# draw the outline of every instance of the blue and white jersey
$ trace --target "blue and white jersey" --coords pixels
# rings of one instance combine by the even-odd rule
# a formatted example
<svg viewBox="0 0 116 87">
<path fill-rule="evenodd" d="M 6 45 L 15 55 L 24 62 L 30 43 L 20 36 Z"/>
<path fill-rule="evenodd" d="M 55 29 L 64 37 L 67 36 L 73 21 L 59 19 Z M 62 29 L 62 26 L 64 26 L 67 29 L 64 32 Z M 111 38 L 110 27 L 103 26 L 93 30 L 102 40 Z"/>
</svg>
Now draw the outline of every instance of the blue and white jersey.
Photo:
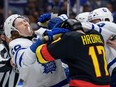
<svg viewBox="0 0 116 87">
<path fill-rule="evenodd" d="M 13 58 L 14 65 L 15 63 L 20 70 L 21 65 L 22 66 L 26 66 L 30 65 L 35 62 L 36 58 L 35 54 L 31 51 L 29 47 L 33 44 L 32 41 L 25 38 L 20 38 L 13 40 L 9 43 L 10 53 L 11 58 Z"/>
<path fill-rule="evenodd" d="M 101 21 L 103 22 L 99 22 L 96 24 L 84 22 L 83 21 L 82 25 L 85 31 L 91 30 L 95 29 L 96 30 L 100 33 L 101 33 L 103 37 L 105 42 L 106 56 L 108 64 L 108 68 L 111 76 L 113 70 L 116 66 L 116 50 L 115 50 L 111 47 L 107 45 L 107 41 L 111 36 L 112 35 L 116 35 L 116 24 L 115 24 L 111 22 L 105 21 Z"/>
<path fill-rule="evenodd" d="M 17 66 L 19 70 L 20 76 L 19 82 L 16 87 L 68 87 L 67 82 L 68 84 L 65 73 L 60 60 L 52 61 L 54 62 L 49 62 L 45 64 L 41 64 L 36 60 L 36 56 L 34 52 L 30 49 L 30 46 L 33 44 L 32 41 L 25 38 L 19 38 L 14 40 L 9 43 L 10 50 L 10 54 L 13 59 L 13 61 Z"/>
</svg>

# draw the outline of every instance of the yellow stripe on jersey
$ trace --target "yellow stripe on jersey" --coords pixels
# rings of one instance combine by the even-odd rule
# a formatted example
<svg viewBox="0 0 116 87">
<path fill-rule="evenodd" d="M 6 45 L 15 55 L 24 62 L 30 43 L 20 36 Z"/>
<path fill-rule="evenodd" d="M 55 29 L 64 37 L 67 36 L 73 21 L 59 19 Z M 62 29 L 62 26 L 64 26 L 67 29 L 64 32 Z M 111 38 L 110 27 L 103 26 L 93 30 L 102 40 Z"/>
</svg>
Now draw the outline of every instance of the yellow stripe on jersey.
<svg viewBox="0 0 116 87">
<path fill-rule="evenodd" d="M 53 43 L 57 42 L 57 41 L 61 40 L 60 36 L 58 39 L 52 42 Z"/>
<path fill-rule="evenodd" d="M 46 61 L 43 57 L 41 53 L 41 48 L 42 50 L 43 45 L 46 45 L 44 44 L 39 46 L 38 46 L 36 50 L 36 52 L 37 60 L 41 63 L 47 63 L 49 61 Z"/>
</svg>

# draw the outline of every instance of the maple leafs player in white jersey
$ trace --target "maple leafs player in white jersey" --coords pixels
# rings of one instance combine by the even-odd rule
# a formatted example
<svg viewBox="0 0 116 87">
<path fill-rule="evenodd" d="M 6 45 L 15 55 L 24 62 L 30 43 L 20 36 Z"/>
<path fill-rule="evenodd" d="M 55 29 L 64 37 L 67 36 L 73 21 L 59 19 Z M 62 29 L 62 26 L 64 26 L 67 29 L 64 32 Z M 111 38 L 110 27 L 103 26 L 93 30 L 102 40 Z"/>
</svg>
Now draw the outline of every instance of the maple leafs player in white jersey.
<svg viewBox="0 0 116 87">
<path fill-rule="evenodd" d="M 23 16 L 16 14 L 14 14 L 10 16 L 5 20 L 4 27 L 5 32 L 6 36 L 12 41 L 9 42 L 10 54 L 13 59 L 14 65 L 15 63 L 18 68 L 20 75 L 19 84 L 18 82 L 17 87 L 50 87 L 55 87 L 66 86 L 67 82 L 65 74 L 63 69 L 61 65 L 61 61 L 59 60 L 47 63 L 48 64 L 41 64 L 36 60 L 35 49 L 35 48 L 38 43 L 39 46 L 40 41 L 39 39 L 34 43 L 30 40 L 26 38 L 29 37 L 33 35 L 33 31 L 30 26 L 28 21 Z M 35 44 L 36 42 L 36 46 Z"/>
<path fill-rule="evenodd" d="M 82 26 L 84 30 L 85 31 L 92 30 L 94 29 L 100 32 L 103 36 L 105 42 L 106 56 L 108 64 L 108 69 L 110 73 L 111 77 L 111 87 L 116 87 L 116 74 L 115 76 L 116 72 L 116 50 L 115 50 L 111 47 L 107 45 L 107 42 L 109 38 L 113 35 L 116 35 L 116 24 L 113 23 L 113 18 L 112 14 L 107 8 L 103 7 L 104 8 L 100 8 L 96 9 L 91 12 L 90 13 L 88 17 L 88 21 L 92 22 L 93 23 L 83 22 L 82 21 Z M 93 24 L 94 23 L 96 24 Z"/>
</svg>

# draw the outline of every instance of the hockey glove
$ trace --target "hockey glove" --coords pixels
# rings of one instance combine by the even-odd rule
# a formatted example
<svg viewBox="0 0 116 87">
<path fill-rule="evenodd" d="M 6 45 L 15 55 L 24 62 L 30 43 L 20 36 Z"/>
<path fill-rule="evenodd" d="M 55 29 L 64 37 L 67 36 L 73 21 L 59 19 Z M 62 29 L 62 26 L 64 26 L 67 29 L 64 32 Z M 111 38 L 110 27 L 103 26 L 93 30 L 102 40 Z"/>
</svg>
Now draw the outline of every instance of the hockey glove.
<svg viewBox="0 0 116 87">
<path fill-rule="evenodd" d="M 51 20 L 51 13 L 44 13 L 46 14 L 42 14 L 38 20 L 38 22 L 44 23 L 45 22 L 49 20 L 50 18 Z"/>
<path fill-rule="evenodd" d="M 48 42 L 50 42 L 54 40 L 54 36 L 57 34 L 62 34 L 69 32 L 70 30 L 63 28 L 53 28 L 51 31 L 48 30 L 47 29 L 45 34 L 48 36 Z M 62 35 L 60 35 L 60 36 L 61 36 Z"/>
<path fill-rule="evenodd" d="M 53 42 L 52 41 L 57 39 L 63 34 L 67 32 L 69 32 L 69 30 L 64 28 L 54 28 L 52 31 L 48 30 L 45 31 L 45 35 L 47 36 L 45 36 L 40 39 L 39 37 L 36 42 L 31 45 L 30 48 L 32 51 L 33 52 L 35 53 L 37 47 L 41 45 L 42 44 L 49 42 Z"/>
<path fill-rule="evenodd" d="M 35 34 L 41 39 L 44 35 L 45 37 L 45 32 L 47 31 L 51 31 L 46 28 L 41 27 L 40 29 L 39 27 L 39 29 L 35 31 Z"/>
</svg>

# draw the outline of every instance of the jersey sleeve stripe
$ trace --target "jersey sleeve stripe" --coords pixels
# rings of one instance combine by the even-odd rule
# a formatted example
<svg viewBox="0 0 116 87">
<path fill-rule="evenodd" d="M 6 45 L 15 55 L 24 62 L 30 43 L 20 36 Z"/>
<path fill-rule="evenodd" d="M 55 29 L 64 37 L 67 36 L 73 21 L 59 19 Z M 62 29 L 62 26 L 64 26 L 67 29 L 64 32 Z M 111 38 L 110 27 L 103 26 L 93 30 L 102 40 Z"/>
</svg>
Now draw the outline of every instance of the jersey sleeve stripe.
<svg viewBox="0 0 116 87">
<path fill-rule="evenodd" d="M 47 46 L 45 44 L 42 48 L 42 52 L 41 50 L 43 57 L 44 57 L 46 61 L 51 61 L 55 60 L 50 54 L 47 49 Z"/>
<path fill-rule="evenodd" d="M 41 44 L 38 48 L 37 46 L 36 52 L 37 60 L 41 63 L 47 63 L 49 61 L 46 61 L 43 57 L 41 53 L 41 50 L 44 44 L 42 46 Z"/>
<path fill-rule="evenodd" d="M 15 58 L 15 63 L 17 66 L 17 61 L 18 53 L 20 50 L 27 49 L 25 48 L 20 48 L 16 51 Z"/>
<path fill-rule="evenodd" d="M 93 24 L 92 25 L 92 30 L 96 29 L 95 28 Z"/>
<path fill-rule="evenodd" d="M 108 70 L 115 62 L 116 64 L 116 58 L 113 58 L 115 59 L 111 61 L 108 65 Z"/>
<path fill-rule="evenodd" d="M 22 62 L 22 57 L 24 53 L 23 53 L 20 58 L 19 60 L 19 64 L 22 68 L 21 64 Z"/>
<path fill-rule="evenodd" d="M 102 31 L 102 30 L 99 26 L 99 33 L 103 32 Z"/>
</svg>

